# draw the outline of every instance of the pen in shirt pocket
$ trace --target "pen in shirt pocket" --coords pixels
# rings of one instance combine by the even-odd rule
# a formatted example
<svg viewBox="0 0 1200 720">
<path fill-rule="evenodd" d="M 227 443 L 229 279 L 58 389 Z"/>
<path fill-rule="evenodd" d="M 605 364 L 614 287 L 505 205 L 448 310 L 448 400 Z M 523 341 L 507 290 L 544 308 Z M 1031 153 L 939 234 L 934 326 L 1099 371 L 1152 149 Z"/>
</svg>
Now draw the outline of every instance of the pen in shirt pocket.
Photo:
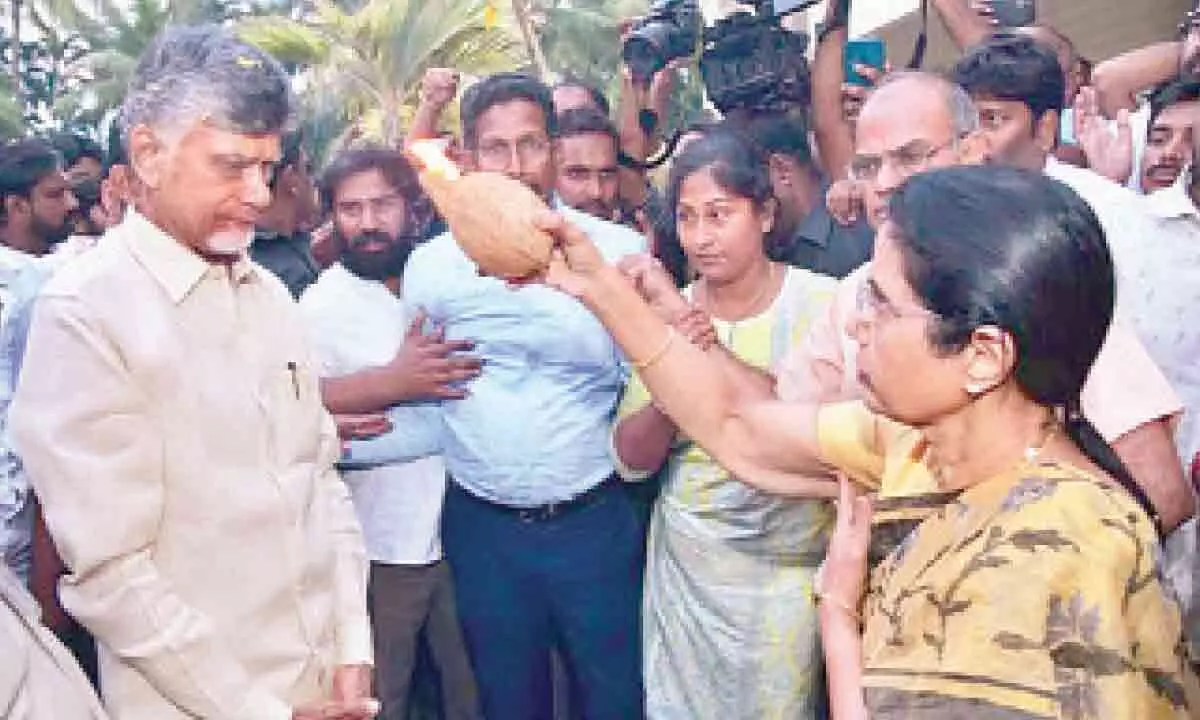
<svg viewBox="0 0 1200 720">
<path fill-rule="evenodd" d="M 288 361 L 287 368 L 289 372 L 294 393 L 296 399 L 300 400 L 300 389 L 298 375 L 298 364 L 294 361 Z"/>
</svg>

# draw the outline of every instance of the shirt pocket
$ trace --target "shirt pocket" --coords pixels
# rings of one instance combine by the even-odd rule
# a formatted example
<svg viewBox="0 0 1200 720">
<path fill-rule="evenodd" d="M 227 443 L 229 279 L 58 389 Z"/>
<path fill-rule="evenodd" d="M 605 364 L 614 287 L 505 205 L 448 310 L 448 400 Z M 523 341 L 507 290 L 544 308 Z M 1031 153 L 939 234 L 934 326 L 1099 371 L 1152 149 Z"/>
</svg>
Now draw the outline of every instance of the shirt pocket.
<svg viewBox="0 0 1200 720">
<path fill-rule="evenodd" d="M 277 370 L 272 370 L 268 379 L 268 397 L 267 418 L 272 427 L 279 462 L 285 466 L 294 463 L 314 463 L 319 460 L 326 413 L 320 394 L 319 376 L 311 359 L 305 356 L 298 356 L 280 363 Z"/>
</svg>

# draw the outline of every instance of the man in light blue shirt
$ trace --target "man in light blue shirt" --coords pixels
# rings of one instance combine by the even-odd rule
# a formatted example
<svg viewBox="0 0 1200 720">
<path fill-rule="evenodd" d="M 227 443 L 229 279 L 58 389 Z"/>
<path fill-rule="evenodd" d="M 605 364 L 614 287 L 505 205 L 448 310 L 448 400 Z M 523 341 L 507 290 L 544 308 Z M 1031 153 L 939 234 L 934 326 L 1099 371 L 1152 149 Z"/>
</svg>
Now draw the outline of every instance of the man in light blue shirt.
<svg viewBox="0 0 1200 720">
<path fill-rule="evenodd" d="M 600 323 L 578 302 L 545 286 L 510 288 L 500 280 L 482 276 L 448 233 L 414 250 L 405 270 L 403 292 L 407 304 L 423 308 L 450 339 L 470 339 L 485 365 L 462 399 L 443 401 L 439 419 L 401 408 L 392 416 L 397 427 L 392 436 L 354 445 L 347 460 L 354 463 L 418 456 L 429 439 L 429 424 L 441 422 L 439 445 L 451 477 L 443 515 L 443 545 L 455 577 L 460 613 L 488 720 L 527 720 L 551 717 L 550 651 L 557 646 L 564 657 L 585 718 L 623 720 L 642 716 L 639 621 L 642 539 L 634 508 L 614 478 L 607 434 L 626 375 L 618 350 Z M 553 114 L 550 89 L 526 75 L 498 73 L 469 88 L 462 101 L 463 139 L 472 169 L 507 173 L 550 200 L 554 185 Z M 564 207 L 557 208 L 592 237 L 610 262 L 645 249 L 645 240 L 632 231 Z"/>
</svg>

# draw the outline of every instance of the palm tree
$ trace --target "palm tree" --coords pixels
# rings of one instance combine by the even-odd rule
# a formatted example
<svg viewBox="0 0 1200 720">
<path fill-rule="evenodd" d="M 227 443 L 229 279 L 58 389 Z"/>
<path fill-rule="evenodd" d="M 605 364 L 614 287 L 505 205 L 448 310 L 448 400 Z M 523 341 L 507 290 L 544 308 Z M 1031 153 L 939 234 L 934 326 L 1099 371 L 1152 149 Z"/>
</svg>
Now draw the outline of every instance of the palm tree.
<svg viewBox="0 0 1200 720">
<path fill-rule="evenodd" d="M 56 109 L 58 115 L 93 123 L 121 103 L 138 60 L 156 36 L 169 25 L 221 21 L 245 12 L 252 12 L 256 6 L 248 4 L 243 7 L 229 0 L 38 0 L 28 4 L 31 15 L 43 38 L 80 37 L 88 49 L 86 55 L 78 60 L 74 70 L 83 80 L 81 91 L 64 95 Z"/>
<path fill-rule="evenodd" d="M 20 136 L 24 131 L 23 108 L 16 98 L 16 93 L 8 77 L 2 77 L 0 81 L 0 142 Z"/>
<path fill-rule="evenodd" d="M 70 114 L 72 105 L 92 104 L 99 115 L 118 106 L 122 100 L 137 60 L 155 36 L 176 17 L 171 7 L 177 4 L 152 0 L 135 0 L 127 4 L 109 0 L 99 0 L 92 5 L 94 12 L 85 12 L 75 0 L 49 0 L 46 4 L 47 23 L 81 35 L 91 50 L 83 62 L 89 80 L 85 98 L 82 94 L 69 96 L 65 101 L 69 107 L 60 109 Z M 192 4 L 186 2 L 179 5 L 186 7 Z"/>
<path fill-rule="evenodd" d="M 572 75 L 603 89 L 615 89 L 621 58 L 621 22 L 645 13 L 647 6 L 646 0 L 543 0 L 535 11 L 540 41 L 552 72 Z"/>
<path fill-rule="evenodd" d="M 415 107 L 421 76 L 431 67 L 453 67 L 466 74 L 486 73 L 515 66 L 520 60 L 520 44 L 506 24 L 489 25 L 487 0 L 444 0 L 435 3 L 422 0 L 367 0 L 356 11 L 347 11 L 330 0 L 317 0 L 312 15 L 301 20 L 279 17 L 248 18 L 239 24 L 242 37 L 273 54 L 277 59 L 300 70 L 304 115 L 312 123 L 324 123 L 318 134 L 330 135 L 331 128 L 350 125 L 391 145 L 401 140 L 402 126 Z"/>
<path fill-rule="evenodd" d="M 20 74 L 21 70 L 20 55 L 21 27 L 21 12 L 22 4 L 21 0 L 10 0 L 11 44 L 11 65 L 10 70 L 13 87 L 20 87 Z"/>
</svg>

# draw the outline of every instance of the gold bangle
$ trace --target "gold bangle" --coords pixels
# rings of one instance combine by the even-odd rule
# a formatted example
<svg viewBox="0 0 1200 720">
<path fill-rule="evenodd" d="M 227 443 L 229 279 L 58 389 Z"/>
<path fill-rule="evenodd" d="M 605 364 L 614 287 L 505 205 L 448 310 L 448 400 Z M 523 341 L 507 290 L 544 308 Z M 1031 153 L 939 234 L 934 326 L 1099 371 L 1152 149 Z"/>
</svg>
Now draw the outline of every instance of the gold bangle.
<svg viewBox="0 0 1200 720">
<path fill-rule="evenodd" d="M 861 614 L 848 603 L 827 593 L 818 591 L 813 594 L 817 605 L 824 603 L 841 610 L 852 618 L 861 626 L 863 622 Z"/>
<path fill-rule="evenodd" d="M 676 333 L 673 327 L 668 326 L 666 336 L 662 344 L 655 353 L 648 358 L 642 361 L 634 361 L 633 365 L 639 372 L 647 370 L 662 359 L 668 351 L 672 345 L 676 336 Z"/>
</svg>

